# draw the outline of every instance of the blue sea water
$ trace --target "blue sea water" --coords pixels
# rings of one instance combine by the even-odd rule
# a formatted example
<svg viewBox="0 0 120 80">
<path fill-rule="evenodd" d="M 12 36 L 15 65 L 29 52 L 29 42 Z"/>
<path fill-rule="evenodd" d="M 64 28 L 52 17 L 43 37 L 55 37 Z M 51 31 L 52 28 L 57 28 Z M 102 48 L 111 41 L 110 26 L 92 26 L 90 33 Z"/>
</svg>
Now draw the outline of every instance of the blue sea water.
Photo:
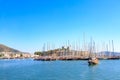
<svg viewBox="0 0 120 80">
<path fill-rule="evenodd" d="M 21 60 L 17 59 L 12 59 L 14 60 L 0 60 L 0 80 L 120 80 L 120 60 L 101 60 L 99 64 L 95 66 L 88 66 L 88 65 L 87 61 L 35 61 L 31 59 L 25 59 Z"/>
</svg>

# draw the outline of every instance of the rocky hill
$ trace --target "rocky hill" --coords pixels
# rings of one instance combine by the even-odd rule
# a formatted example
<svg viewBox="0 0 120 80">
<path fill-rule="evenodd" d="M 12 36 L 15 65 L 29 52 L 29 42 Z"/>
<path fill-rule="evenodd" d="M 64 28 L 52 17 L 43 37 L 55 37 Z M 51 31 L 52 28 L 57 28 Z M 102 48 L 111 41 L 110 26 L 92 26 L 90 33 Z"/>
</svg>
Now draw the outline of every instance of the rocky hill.
<svg viewBox="0 0 120 80">
<path fill-rule="evenodd" d="M 21 52 L 18 50 L 14 49 L 2 44 L 0 44 L 0 52 Z"/>
<path fill-rule="evenodd" d="M 26 52 L 22 52 L 18 50 L 14 49 L 2 44 L 0 44 L 0 59 L 20 59 L 27 58 L 31 58 L 31 54 Z"/>
</svg>

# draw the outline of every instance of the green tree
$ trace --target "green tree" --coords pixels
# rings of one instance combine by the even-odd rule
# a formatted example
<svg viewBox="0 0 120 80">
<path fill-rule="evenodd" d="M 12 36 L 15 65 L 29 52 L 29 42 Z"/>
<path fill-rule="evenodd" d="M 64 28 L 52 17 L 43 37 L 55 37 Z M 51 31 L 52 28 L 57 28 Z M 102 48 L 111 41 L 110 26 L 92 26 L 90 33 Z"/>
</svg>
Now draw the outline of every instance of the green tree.
<svg viewBox="0 0 120 80">
<path fill-rule="evenodd" d="M 44 54 L 42 52 L 38 51 L 33 54 L 36 55 L 42 56 Z"/>
<path fill-rule="evenodd" d="M 23 54 L 21 52 L 20 57 L 23 57 Z"/>
<path fill-rule="evenodd" d="M 3 57 L 4 55 L 5 54 L 0 54 L 0 57 Z"/>
</svg>

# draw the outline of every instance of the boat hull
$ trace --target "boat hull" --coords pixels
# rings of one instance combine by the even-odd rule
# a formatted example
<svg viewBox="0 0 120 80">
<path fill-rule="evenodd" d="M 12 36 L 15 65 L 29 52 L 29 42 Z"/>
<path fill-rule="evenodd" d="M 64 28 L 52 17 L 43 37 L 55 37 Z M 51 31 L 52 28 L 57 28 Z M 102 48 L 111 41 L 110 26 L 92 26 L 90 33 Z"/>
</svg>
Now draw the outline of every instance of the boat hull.
<svg viewBox="0 0 120 80">
<path fill-rule="evenodd" d="M 99 63 L 98 59 L 97 58 L 95 59 L 89 59 L 88 62 L 89 65 L 95 65 Z"/>
</svg>

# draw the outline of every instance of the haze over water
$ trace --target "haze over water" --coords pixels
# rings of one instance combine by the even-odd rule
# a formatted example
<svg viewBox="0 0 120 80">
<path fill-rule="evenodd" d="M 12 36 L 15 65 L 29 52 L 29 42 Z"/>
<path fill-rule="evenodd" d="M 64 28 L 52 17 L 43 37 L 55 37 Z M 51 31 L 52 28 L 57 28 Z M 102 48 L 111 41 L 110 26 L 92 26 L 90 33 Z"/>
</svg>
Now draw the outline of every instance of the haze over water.
<svg viewBox="0 0 120 80">
<path fill-rule="evenodd" d="M 88 66 L 88 65 L 87 61 L 34 61 L 31 59 L 21 60 L 17 59 L 19 60 L 0 60 L 0 80 L 119 80 L 120 78 L 120 61 L 118 60 L 101 60 L 99 64 L 95 66 Z"/>
</svg>

